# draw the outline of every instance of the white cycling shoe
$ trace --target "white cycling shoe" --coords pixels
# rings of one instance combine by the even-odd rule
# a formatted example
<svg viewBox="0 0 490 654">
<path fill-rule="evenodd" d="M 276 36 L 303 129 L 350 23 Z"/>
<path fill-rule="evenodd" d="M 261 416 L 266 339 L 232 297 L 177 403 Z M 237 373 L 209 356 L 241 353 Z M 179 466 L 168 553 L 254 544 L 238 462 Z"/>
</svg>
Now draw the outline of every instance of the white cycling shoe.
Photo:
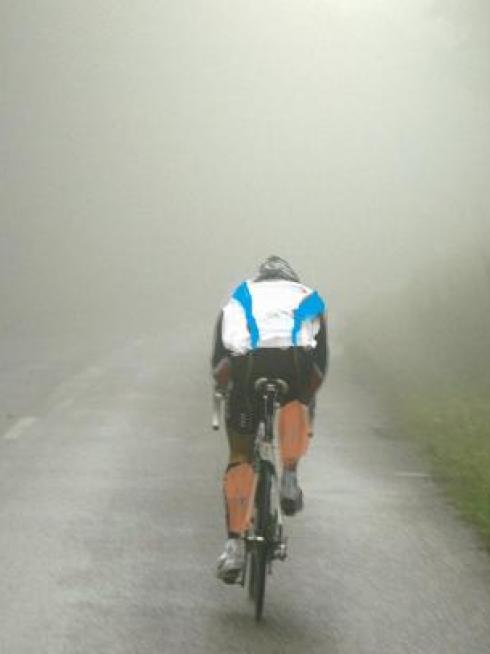
<svg viewBox="0 0 490 654">
<path fill-rule="evenodd" d="M 289 470 L 285 469 L 282 474 L 280 494 L 281 500 L 281 506 L 282 510 L 286 516 L 291 516 L 303 509 L 303 494 L 301 489 L 298 484 L 296 471 Z"/>
<path fill-rule="evenodd" d="M 244 541 L 240 538 L 229 538 L 225 544 L 225 548 L 218 560 L 217 569 L 217 577 L 226 583 L 231 584 L 236 582 L 243 569 L 245 561 Z"/>
</svg>

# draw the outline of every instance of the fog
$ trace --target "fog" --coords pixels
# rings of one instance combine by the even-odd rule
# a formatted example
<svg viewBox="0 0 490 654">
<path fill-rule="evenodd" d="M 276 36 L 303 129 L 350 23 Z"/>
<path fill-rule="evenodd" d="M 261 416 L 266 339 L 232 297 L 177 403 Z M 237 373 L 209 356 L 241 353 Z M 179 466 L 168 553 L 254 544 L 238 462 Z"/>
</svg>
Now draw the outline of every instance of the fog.
<svg viewBox="0 0 490 654">
<path fill-rule="evenodd" d="M 415 274 L 426 274 L 452 256 L 475 258 L 489 249 L 490 73 L 489 4 L 483 0 L 409 0 L 287 0 L 237 1 L 197 0 L 73 2 L 46 0 L 39 2 L 0 2 L 1 49 L 1 325 L 10 329 L 49 329 L 114 321 L 135 325 L 185 324 L 201 315 L 210 320 L 231 288 L 271 252 L 287 257 L 309 285 L 317 286 L 330 302 L 333 323 L 388 289 L 402 288 Z"/>
<path fill-rule="evenodd" d="M 490 539 L 490 0 L 0 0 L 0 558 L 4 591 L 0 596 L 0 651 L 8 654 L 221 652 L 489 653 L 490 590 L 485 547 Z M 307 421 L 291 402 L 278 449 L 238 436 L 257 417 L 240 395 L 224 408 L 221 432 L 211 431 L 211 345 L 216 316 L 232 290 L 271 253 L 286 258 L 306 283 L 327 299 L 331 367 L 319 394 L 310 452 L 297 465 L 305 500 L 304 516 L 283 522 L 292 562 L 278 563 L 267 586 L 264 623 L 256 630 L 251 602 L 217 582 L 214 566 L 227 533 L 222 490 L 230 489 L 225 512 L 261 509 L 249 521 L 246 551 L 255 555 L 253 593 L 259 592 L 259 567 L 283 549 L 270 541 L 282 532 L 274 489 L 289 487 L 289 475 L 271 479 L 270 464 L 253 457 L 255 501 L 246 495 L 252 469 L 243 459 L 247 448 L 260 455 L 306 444 L 293 432 Z M 262 517 L 269 498 L 273 509 L 265 529 Z M 276 469 L 297 467 L 294 455 Z M 478 533 L 459 520 L 462 515 L 478 527 Z"/>
</svg>

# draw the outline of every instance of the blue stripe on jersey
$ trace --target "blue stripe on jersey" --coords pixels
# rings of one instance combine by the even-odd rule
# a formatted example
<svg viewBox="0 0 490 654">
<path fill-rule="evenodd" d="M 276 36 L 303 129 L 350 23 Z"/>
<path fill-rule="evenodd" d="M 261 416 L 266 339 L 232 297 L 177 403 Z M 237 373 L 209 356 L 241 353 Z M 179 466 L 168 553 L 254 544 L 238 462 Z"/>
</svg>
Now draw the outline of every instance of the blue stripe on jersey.
<svg viewBox="0 0 490 654">
<path fill-rule="evenodd" d="M 252 304 L 252 298 L 247 283 L 243 282 L 234 292 L 232 297 L 240 303 L 245 313 L 247 325 L 250 335 L 252 349 L 256 349 L 259 341 L 259 332 L 256 320 L 253 315 Z"/>
<path fill-rule="evenodd" d="M 319 294 L 316 291 L 304 298 L 297 308 L 294 313 L 294 324 L 292 332 L 292 344 L 296 346 L 300 330 L 304 321 L 313 319 L 321 315 L 324 311 L 326 306 Z"/>
</svg>

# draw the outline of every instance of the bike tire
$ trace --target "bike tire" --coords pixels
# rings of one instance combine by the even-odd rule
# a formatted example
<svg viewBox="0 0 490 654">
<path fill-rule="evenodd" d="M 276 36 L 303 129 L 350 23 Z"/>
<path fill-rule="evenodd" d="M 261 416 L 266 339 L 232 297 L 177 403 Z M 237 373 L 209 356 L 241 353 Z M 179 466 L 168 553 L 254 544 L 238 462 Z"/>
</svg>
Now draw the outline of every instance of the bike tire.
<svg viewBox="0 0 490 654">
<path fill-rule="evenodd" d="M 254 553 L 252 550 L 249 555 L 248 554 L 249 558 L 247 566 L 249 572 L 248 583 L 248 591 L 250 600 L 255 600 L 255 564 L 256 566 Z"/>
<path fill-rule="evenodd" d="M 252 550 L 250 578 L 250 587 L 251 593 L 255 602 L 255 617 L 257 621 L 262 620 L 267 572 L 267 565 L 270 546 L 269 539 L 268 529 L 270 518 L 270 507 L 272 479 L 272 474 L 269 465 L 264 463 L 261 468 L 256 498 L 256 535 L 264 539 L 255 542 Z"/>
</svg>

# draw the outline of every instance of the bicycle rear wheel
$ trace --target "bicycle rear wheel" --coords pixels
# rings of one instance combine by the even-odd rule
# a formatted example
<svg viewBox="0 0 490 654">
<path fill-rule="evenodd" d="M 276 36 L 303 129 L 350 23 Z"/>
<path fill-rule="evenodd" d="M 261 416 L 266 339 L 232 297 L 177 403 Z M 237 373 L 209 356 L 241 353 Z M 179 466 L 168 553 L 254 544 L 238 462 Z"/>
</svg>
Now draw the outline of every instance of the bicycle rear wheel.
<svg viewBox="0 0 490 654">
<path fill-rule="evenodd" d="M 271 476 L 272 474 L 269 465 L 263 463 L 261 467 L 259 481 L 257 488 L 256 499 L 255 534 L 261 539 L 254 542 L 251 552 L 249 587 L 249 591 L 250 597 L 254 599 L 255 605 L 255 617 L 257 621 L 261 620 L 263 612 L 268 559 L 270 547 L 268 529 L 270 518 L 270 498 L 272 481 Z"/>
</svg>

